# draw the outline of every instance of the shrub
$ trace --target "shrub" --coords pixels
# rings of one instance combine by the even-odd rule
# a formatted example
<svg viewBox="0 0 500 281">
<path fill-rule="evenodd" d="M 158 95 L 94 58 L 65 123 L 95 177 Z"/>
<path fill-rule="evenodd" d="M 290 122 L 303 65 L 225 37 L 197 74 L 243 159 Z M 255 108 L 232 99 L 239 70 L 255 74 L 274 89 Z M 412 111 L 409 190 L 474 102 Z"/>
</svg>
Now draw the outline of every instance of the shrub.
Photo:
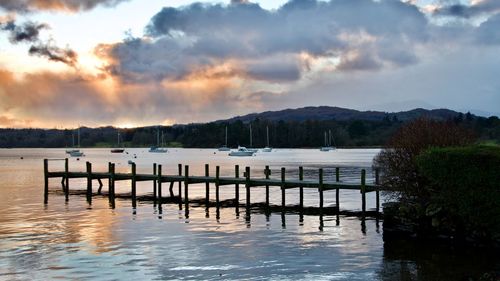
<svg viewBox="0 0 500 281">
<path fill-rule="evenodd" d="M 430 206 L 435 210 L 427 214 L 434 217 L 433 227 L 442 228 L 442 222 L 447 222 L 446 230 L 461 231 L 476 238 L 500 240 L 500 146 L 478 146 L 443 148 L 434 148 L 427 151 L 417 158 L 417 163 L 420 173 L 429 180 L 431 195 Z"/>
<path fill-rule="evenodd" d="M 425 150 L 432 147 L 441 147 L 466 145 L 472 143 L 474 139 L 472 132 L 459 126 L 452 122 L 444 122 L 421 118 L 413 121 L 405 125 L 398 130 L 390 140 L 385 148 L 378 154 L 374 160 L 374 167 L 381 169 L 381 184 L 388 190 L 393 191 L 400 200 L 408 204 L 425 204 L 429 198 L 429 191 L 427 187 L 427 180 L 419 174 L 416 164 L 416 157 Z"/>
</svg>

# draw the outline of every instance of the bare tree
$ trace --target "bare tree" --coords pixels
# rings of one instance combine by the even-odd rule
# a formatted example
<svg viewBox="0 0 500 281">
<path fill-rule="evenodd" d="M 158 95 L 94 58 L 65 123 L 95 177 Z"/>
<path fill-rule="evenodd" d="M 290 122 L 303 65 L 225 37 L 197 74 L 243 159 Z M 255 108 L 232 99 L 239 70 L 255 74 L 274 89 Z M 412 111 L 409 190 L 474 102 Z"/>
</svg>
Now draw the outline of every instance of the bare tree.
<svg viewBox="0 0 500 281">
<path fill-rule="evenodd" d="M 419 118 L 403 126 L 392 136 L 387 145 L 374 159 L 374 167 L 381 169 L 381 183 L 387 189 L 395 192 L 391 193 L 403 201 L 426 203 L 431 192 L 425 178 L 420 175 L 417 169 L 416 158 L 420 153 L 429 148 L 434 147 L 459 146 L 470 144 L 475 140 L 474 134 L 470 130 L 462 128 L 452 122 L 444 122 L 423 118 Z"/>
</svg>

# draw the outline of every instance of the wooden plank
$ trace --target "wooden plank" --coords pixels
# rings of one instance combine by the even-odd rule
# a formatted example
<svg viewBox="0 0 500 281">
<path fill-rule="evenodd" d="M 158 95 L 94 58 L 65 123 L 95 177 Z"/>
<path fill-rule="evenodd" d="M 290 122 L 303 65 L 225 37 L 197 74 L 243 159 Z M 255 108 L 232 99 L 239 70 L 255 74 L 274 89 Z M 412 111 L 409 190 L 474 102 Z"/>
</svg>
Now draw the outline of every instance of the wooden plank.
<svg viewBox="0 0 500 281">
<path fill-rule="evenodd" d="M 239 205 L 239 185 L 237 182 L 235 185 L 235 203 L 238 208 Z M 235 178 L 239 180 L 239 165 L 235 165 Z M 220 181 L 219 179 L 219 184 L 221 184 Z"/>
<path fill-rule="evenodd" d="M 153 199 L 155 203 L 157 199 L 157 197 L 157 168 L 157 164 L 155 163 L 153 163 L 153 175 L 156 179 L 156 180 L 153 180 Z"/>
<path fill-rule="evenodd" d="M 300 208 L 303 208 L 303 203 L 304 197 L 303 188 L 304 187 L 300 186 L 299 193 L 299 204 Z M 303 168 L 301 165 L 299 168 L 299 181 L 303 181 Z"/>
<path fill-rule="evenodd" d="M 362 203 L 362 213 L 364 217 L 366 210 L 366 194 L 365 187 L 366 173 L 365 169 L 362 169 L 361 172 L 361 185 Z"/>
<path fill-rule="evenodd" d="M 132 173 L 131 184 L 132 205 L 133 208 L 135 209 L 137 205 L 136 190 L 136 164 L 134 161 L 131 166 Z"/>
<path fill-rule="evenodd" d="M 205 187 L 205 203 L 207 207 L 208 207 L 210 199 L 210 184 L 207 180 L 206 182 Z M 205 164 L 205 177 L 209 178 L 209 164 Z"/>
<path fill-rule="evenodd" d="M 157 177 L 158 195 L 158 199 L 161 205 L 162 197 L 162 166 L 163 165 L 159 164 L 157 169 Z"/>
<path fill-rule="evenodd" d="M 340 211 L 340 189 L 338 186 L 336 189 L 336 206 L 338 211 Z M 340 168 L 338 167 L 336 167 L 336 181 L 337 183 L 340 182 Z"/>
<path fill-rule="evenodd" d="M 48 162 L 48 159 L 44 159 L 43 164 L 44 162 L 44 204 L 46 204 L 48 203 L 48 199 L 49 181 Z"/>
<path fill-rule="evenodd" d="M 65 201 L 69 201 L 69 180 L 68 176 L 69 170 L 69 162 L 68 158 L 65 158 L 65 178 L 64 176 L 65 186 L 64 192 L 65 194 Z"/>
<path fill-rule="evenodd" d="M 190 182 L 189 177 L 189 165 L 185 165 L 184 168 L 185 168 L 184 177 L 185 175 L 184 186 L 184 199 L 186 215 L 188 213 L 189 205 L 188 187 Z"/>
<path fill-rule="evenodd" d="M 269 185 L 265 185 L 266 190 L 265 197 L 266 202 L 266 206 L 269 207 Z M 265 168 L 265 179 L 268 180 L 271 174 L 271 170 L 270 170 L 268 165 L 266 165 Z"/>
<path fill-rule="evenodd" d="M 286 172 L 284 167 L 282 167 L 281 170 L 281 183 L 282 181 L 281 190 L 282 207 L 283 211 L 286 205 L 285 198 L 286 197 L 285 190 L 285 174 Z"/>
<path fill-rule="evenodd" d="M 87 180 L 87 191 L 86 193 L 87 201 L 90 205 L 92 202 L 92 165 L 90 162 L 86 162 Z"/>
<path fill-rule="evenodd" d="M 247 215 L 249 214 L 250 204 L 250 167 L 247 166 L 245 169 L 245 175 L 244 173 L 245 179 L 246 197 L 246 201 Z"/>
<path fill-rule="evenodd" d="M 220 170 L 220 166 L 216 166 L 216 180 L 215 184 L 216 190 L 216 204 L 218 208 L 219 206 L 220 199 L 219 196 L 219 184 Z"/>
<path fill-rule="evenodd" d="M 319 170 L 319 183 L 318 187 L 319 195 L 319 202 L 320 214 L 324 213 L 323 212 L 323 189 L 323 170 L 321 167 Z"/>
</svg>

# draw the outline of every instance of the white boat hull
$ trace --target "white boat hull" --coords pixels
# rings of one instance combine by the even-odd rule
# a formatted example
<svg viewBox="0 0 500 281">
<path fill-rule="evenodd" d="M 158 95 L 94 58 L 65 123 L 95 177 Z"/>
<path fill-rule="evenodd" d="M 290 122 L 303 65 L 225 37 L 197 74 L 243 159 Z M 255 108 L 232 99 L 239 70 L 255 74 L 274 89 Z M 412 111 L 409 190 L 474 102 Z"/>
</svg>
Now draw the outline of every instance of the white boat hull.
<svg viewBox="0 0 500 281">
<path fill-rule="evenodd" d="M 233 151 L 229 153 L 229 156 L 253 156 L 254 154 L 254 152 L 250 151 Z"/>
<path fill-rule="evenodd" d="M 149 149 L 150 154 L 151 153 L 167 153 L 168 151 L 168 150 L 164 148 L 152 147 Z"/>
<path fill-rule="evenodd" d="M 232 156 L 253 156 L 255 152 L 251 150 L 244 147 L 238 147 L 238 150 L 234 151 L 232 151 L 227 155 Z"/>
</svg>

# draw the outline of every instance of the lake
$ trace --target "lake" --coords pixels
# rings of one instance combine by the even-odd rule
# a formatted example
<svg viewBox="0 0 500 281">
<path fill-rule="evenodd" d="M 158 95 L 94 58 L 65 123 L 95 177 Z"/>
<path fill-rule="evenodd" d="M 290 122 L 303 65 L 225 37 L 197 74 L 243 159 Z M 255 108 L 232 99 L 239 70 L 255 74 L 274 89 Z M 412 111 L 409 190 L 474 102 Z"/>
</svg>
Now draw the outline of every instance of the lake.
<svg viewBox="0 0 500 281">
<path fill-rule="evenodd" d="M 140 201 L 136 209 L 132 209 L 130 200 L 117 199 L 115 209 L 110 208 L 107 197 L 95 196 L 90 207 L 84 196 L 72 195 L 66 203 L 60 190 L 60 180 L 51 179 L 48 205 L 43 204 L 43 158 L 65 158 L 64 149 L 0 149 L 0 280 L 46 280 L 50 279 L 105 280 L 137 279 L 142 280 L 409 280 L 459 280 L 481 277 L 487 272 L 500 271 L 500 261 L 496 254 L 482 249 L 453 247 L 445 245 L 424 245 L 410 241 L 383 243 L 382 221 L 342 216 L 338 222 L 335 216 L 324 216 L 321 222 L 319 216 L 253 212 L 249 221 L 245 219 L 244 208 L 238 216 L 233 207 L 221 208 L 218 216 L 214 207 L 206 211 L 204 206 L 191 206 L 188 219 L 177 204 L 162 204 L 162 214 L 152 202 Z M 325 168 L 325 180 L 334 180 L 334 168 L 341 167 L 341 180 L 348 182 L 359 182 L 361 168 L 367 169 L 367 182 L 373 182 L 371 163 L 379 149 L 340 149 L 329 152 L 305 149 L 279 149 L 269 153 L 259 153 L 253 157 L 229 157 L 226 152 L 219 152 L 214 149 L 169 149 L 168 153 L 148 153 L 145 148 L 127 149 L 128 154 L 111 154 L 108 149 L 83 149 L 86 155 L 79 160 L 70 158 L 70 171 L 85 171 L 85 161 L 92 162 L 94 171 L 106 171 L 109 161 L 116 163 L 116 172 L 129 172 L 127 160 L 136 161 L 138 173 L 151 173 L 153 163 L 163 164 L 163 174 L 177 174 L 177 163 L 190 165 L 190 175 L 203 175 L 205 163 L 210 164 L 210 173 L 214 174 L 216 165 L 221 166 L 221 176 L 234 176 L 234 165 L 238 164 L 242 172 L 245 166 L 252 167 L 252 176 L 263 176 L 265 164 L 272 168 L 272 177 L 279 178 L 280 167 L 287 167 L 287 178 L 298 178 L 298 166 L 304 166 L 306 178 L 317 178 L 317 168 Z M 354 211 L 362 209 L 360 191 L 340 191 L 340 209 Z M 305 189 L 304 205 L 318 206 L 318 191 Z M 205 198 L 204 185 L 190 185 L 190 199 Z M 234 198 L 234 186 L 222 186 L 220 194 L 221 200 Z M 139 195 L 152 192 L 152 182 L 139 182 L 137 187 Z M 286 201 L 290 204 L 298 204 L 298 189 L 287 190 Z M 75 179 L 70 181 L 70 190 L 85 190 L 86 180 Z M 252 189 L 252 203 L 265 201 L 263 189 Z M 281 204 L 281 191 L 273 186 L 270 193 L 271 203 Z M 325 191 L 325 206 L 335 205 L 335 191 Z M 130 192 L 130 182 L 117 182 L 116 193 Z M 375 208 L 374 194 L 367 194 L 367 209 Z M 51 170 L 63 169 L 63 161 L 50 161 Z M 241 204 L 244 200 L 243 187 L 240 192 Z M 104 180 L 104 192 L 108 186 Z M 164 197 L 168 188 L 164 187 Z"/>
</svg>

